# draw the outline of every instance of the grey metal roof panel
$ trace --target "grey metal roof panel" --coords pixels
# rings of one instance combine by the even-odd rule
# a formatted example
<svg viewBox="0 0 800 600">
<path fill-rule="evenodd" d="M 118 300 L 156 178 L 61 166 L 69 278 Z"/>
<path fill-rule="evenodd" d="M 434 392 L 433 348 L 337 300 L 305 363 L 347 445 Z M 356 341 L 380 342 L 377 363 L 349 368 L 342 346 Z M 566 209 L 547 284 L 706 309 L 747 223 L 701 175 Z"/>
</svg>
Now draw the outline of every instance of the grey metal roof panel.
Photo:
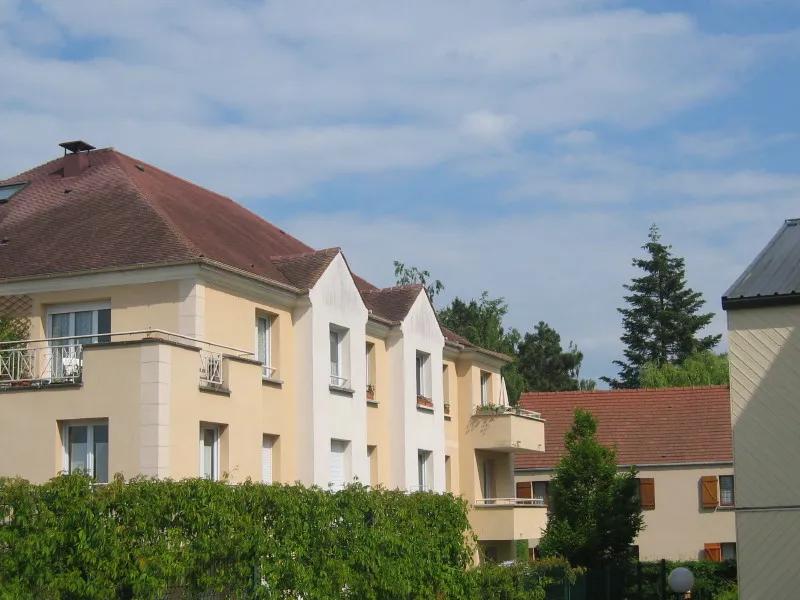
<svg viewBox="0 0 800 600">
<path fill-rule="evenodd" d="M 775 303 L 794 302 L 800 300 L 800 219 L 788 219 L 765 247 L 722 297 L 723 309 L 731 308 L 738 304 L 745 308 L 748 300 L 771 300 Z"/>
</svg>

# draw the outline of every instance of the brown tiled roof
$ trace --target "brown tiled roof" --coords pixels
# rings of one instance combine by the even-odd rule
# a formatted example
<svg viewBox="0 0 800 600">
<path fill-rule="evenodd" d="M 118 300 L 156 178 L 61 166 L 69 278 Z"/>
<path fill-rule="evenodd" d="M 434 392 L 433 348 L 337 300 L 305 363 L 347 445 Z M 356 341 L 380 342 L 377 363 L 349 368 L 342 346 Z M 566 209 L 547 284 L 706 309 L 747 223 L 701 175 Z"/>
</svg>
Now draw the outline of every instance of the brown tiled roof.
<svg viewBox="0 0 800 600">
<path fill-rule="evenodd" d="M 362 297 L 367 308 L 374 313 L 391 321 L 400 322 L 406 317 L 420 293 L 424 291 L 424 287 L 418 283 L 413 285 L 399 286 L 373 290 L 362 290 Z"/>
<path fill-rule="evenodd" d="M 203 188 L 110 148 L 88 153 L 89 167 L 75 177 L 63 178 L 64 156 L 1 182 L 28 182 L 25 187 L 0 208 L 0 280 L 16 278 L 179 262 L 208 260 L 302 290 L 311 288 L 341 249 L 337 248 L 317 251 L 227 197 Z M 356 285 L 374 316 L 400 322 L 407 314 L 423 286 L 408 286 L 380 289 L 360 277 L 352 275 Z M 473 347 L 466 340 L 444 330 L 448 338 Z"/>
<path fill-rule="evenodd" d="M 283 257 L 272 257 L 272 262 L 277 268 L 292 284 L 301 289 L 311 289 L 330 264 L 333 259 L 341 252 L 340 248 L 333 248 L 313 252 Z"/>
<path fill-rule="evenodd" d="M 598 420 L 598 440 L 604 444 L 617 446 L 619 465 L 632 465 L 713 462 L 732 462 L 732 441 L 730 415 L 729 390 L 727 386 L 652 389 L 587 391 L 546 393 L 524 393 L 519 402 L 524 408 L 539 412 L 545 420 L 545 452 L 520 454 L 515 457 L 516 469 L 554 467 L 564 453 L 564 434 L 572 424 L 575 408 L 582 408 L 591 412 Z"/>
</svg>

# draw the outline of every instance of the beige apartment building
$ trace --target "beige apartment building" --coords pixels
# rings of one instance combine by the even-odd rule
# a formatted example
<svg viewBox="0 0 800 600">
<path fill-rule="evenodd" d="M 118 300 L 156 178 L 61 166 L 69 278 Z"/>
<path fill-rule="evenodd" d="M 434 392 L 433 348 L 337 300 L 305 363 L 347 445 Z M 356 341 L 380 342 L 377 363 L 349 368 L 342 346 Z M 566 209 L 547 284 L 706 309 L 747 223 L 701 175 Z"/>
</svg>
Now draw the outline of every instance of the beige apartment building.
<svg viewBox="0 0 800 600">
<path fill-rule="evenodd" d="M 523 394 L 520 403 L 526 407 L 536 406 L 546 421 L 545 432 L 547 452 L 516 456 L 516 476 L 517 496 L 531 498 L 531 502 L 541 507 L 540 532 L 546 527 L 546 508 L 549 503 L 549 481 L 557 464 L 564 454 L 564 434 L 572 425 L 576 408 L 588 409 L 598 420 L 598 440 L 604 444 L 617 447 L 620 469 L 636 466 L 645 527 L 635 541 L 635 551 L 641 560 L 722 560 L 736 558 L 736 540 L 734 520 L 734 501 L 738 501 L 740 482 L 737 474 L 735 498 L 728 386 L 690 388 L 587 391 Z M 538 542 L 538 535 L 528 542 L 532 550 Z"/>
<path fill-rule="evenodd" d="M 27 335 L 0 345 L 0 476 L 21 476 L 36 482 L 81 468 L 103 483 L 114 476 L 205 477 L 232 481 L 295 482 L 336 489 L 352 481 L 406 490 L 452 491 L 470 501 L 472 526 L 491 558 L 513 558 L 515 540 L 532 538 L 539 510 L 515 499 L 514 455 L 544 451 L 544 424 L 538 412 L 508 408 L 500 371 L 507 358 L 475 346 L 442 328 L 422 286 L 378 288 L 353 273 L 339 248 L 315 250 L 231 200 L 110 148 L 98 150 L 83 142 L 63 143 L 64 155 L 0 183 L 0 317 L 27 324 Z"/>
<path fill-rule="evenodd" d="M 737 480 L 736 521 L 738 544 L 739 597 L 743 600 L 763 600 L 775 598 L 796 598 L 800 593 L 800 494 L 800 402 L 797 391 L 800 384 L 800 273 L 800 219 L 786 220 L 772 239 L 723 296 L 722 305 L 727 312 L 731 385 L 730 407 L 733 425 L 734 458 Z"/>
</svg>

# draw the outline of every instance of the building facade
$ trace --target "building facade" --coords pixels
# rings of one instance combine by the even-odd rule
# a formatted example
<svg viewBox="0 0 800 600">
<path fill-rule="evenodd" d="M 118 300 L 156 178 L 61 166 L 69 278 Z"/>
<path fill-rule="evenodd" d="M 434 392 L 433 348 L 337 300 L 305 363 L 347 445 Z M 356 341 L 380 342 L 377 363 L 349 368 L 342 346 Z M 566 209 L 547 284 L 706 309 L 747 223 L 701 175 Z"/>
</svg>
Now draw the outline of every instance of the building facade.
<svg viewBox="0 0 800 600">
<path fill-rule="evenodd" d="M 797 596 L 800 585 L 800 573 L 796 567 L 800 554 L 800 474 L 796 466 L 800 458 L 800 438 L 797 433 L 800 422 L 800 404 L 796 391 L 800 378 L 797 366 L 800 355 L 800 273 L 797 268 L 800 257 L 800 219 L 786 221 L 774 237 L 721 299 L 727 313 L 731 386 L 731 413 L 733 426 L 734 458 L 737 479 L 736 522 L 738 541 L 738 569 L 740 599 L 749 600 Z"/>
<path fill-rule="evenodd" d="M 728 386 L 695 388 L 589 391 L 523 394 L 520 402 L 525 408 L 537 407 L 546 421 L 547 452 L 516 456 L 516 476 L 517 496 L 531 498 L 532 503 L 543 507 L 540 534 L 546 526 L 546 508 L 549 503 L 549 481 L 564 451 L 564 434 L 572 426 L 574 411 L 579 408 L 590 411 L 598 420 L 598 440 L 604 444 L 617 447 L 619 469 L 636 468 L 645 526 L 635 541 L 635 551 L 641 560 L 677 559 L 696 560 L 721 560 L 735 558 L 736 540 L 734 521 L 734 483 Z M 538 535 L 528 542 L 533 549 L 538 542 Z"/>
<path fill-rule="evenodd" d="M 10 459 L 0 463 L 0 476 L 20 476 L 40 483 L 62 472 L 86 470 L 102 483 L 117 474 L 180 478 L 198 476 L 231 481 L 299 482 L 336 490 L 352 481 L 412 491 L 452 492 L 469 500 L 473 527 L 490 554 L 501 560 L 513 556 L 514 540 L 530 537 L 529 507 L 514 498 L 513 455 L 544 450 L 544 424 L 537 413 L 509 409 L 500 370 L 508 358 L 475 346 L 442 328 L 422 286 L 378 288 L 353 273 L 340 249 L 315 250 L 228 199 L 111 149 L 96 150 L 82 142 L 66 143 L 64 156 L 0 183 L 0 318 L 25 326 L 26 335 L 0 342 L 0 450 Z"/>
</svg>

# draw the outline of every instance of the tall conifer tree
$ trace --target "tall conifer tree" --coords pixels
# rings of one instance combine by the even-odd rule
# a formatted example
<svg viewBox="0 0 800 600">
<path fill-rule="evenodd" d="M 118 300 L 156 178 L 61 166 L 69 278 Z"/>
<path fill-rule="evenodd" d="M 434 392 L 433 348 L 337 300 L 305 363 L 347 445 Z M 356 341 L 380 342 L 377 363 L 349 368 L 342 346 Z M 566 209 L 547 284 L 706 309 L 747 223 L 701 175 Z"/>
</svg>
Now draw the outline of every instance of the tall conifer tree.
<svg viewBox="0 0 800 600">
<path fill-rule="evenodd" d="M 721 335 L 698 336 L 698 332 L 710 323 L 715 314 L 699 312 L 705 303 L 702 294 L 687 287 L 684 258 L 672 256 L 671 247 L 660 243 L 661 235 L 656 225 L 651 225 L 648 242 L 642 247 L 650 255 L 646 258 L 636 258 L 631 262 L 645 273 L 623 287 L 631 293 L 623 298 L 628 306 L 617 309 L 622 315 L 624 334 L 620 337 L 625 345 L 624 360 L 613 361 L 621 369 L 617 379 L 601 378 L 616 390 L 641 387 L 641 371 L 645 365 L 681 364 L 694 353 L 712 350 L 720 341 Z"/>
</svg>

